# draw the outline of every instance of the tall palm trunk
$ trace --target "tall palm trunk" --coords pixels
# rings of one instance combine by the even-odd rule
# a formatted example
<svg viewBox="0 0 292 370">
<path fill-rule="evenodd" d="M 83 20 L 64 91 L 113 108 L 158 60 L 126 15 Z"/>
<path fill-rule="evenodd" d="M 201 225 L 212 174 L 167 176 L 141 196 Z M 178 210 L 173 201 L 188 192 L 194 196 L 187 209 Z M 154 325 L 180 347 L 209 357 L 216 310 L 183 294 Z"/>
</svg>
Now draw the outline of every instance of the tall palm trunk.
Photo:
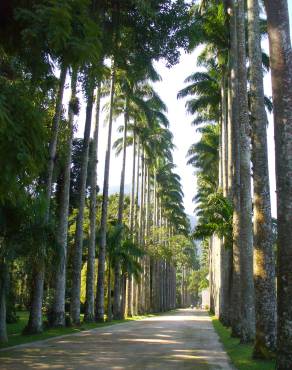
<svg viewBox="0 0 292 370">
<path fill-rule="evenodd" d="M 220 319 L 224 324 L 229 325 L 230 321 L 230 292 L 231 272 L 232 274 L 231 267 L 232 263 L 231 259 L 232 257 L 230 248 L 226 248 L 223 238 L 220 242 L 221 256 L 221 289 L 220 310 L 219 315 Z M 226 73 L 227 72 L 223 71 L 221 94 L 222 119 L 221 132 L 221 144 L 222 152 L 221 156 L 222 166 L 222 191 L 224 196 L 226 197 L 228 192 L 228 129 L 227 96 L 226 77 Z"/>
<path fill-rule="evenodd" d="M 42 332 L 42 307 L 44 283 L 45 271 L 45 262 L 44 258 L 45 252 L 45 246 L 41 245 L 40 257 L 37 266 L 34 266 L 32 274 L 32 282 L 31 297 L 29 321 L 25 330 L 28 333 L 38 333 Z M 64 63 L 61 68 L 58 93 L 57 94 L 55 112 L 53 120 L 51 137 L 49 147 L 49 157 L 46 176 L 46 182 L 45 186 L 47 203 L 46 207 L 45 222 L 49 222 L 50 204 L 52 189 L 52 182 L 54 166 L 56 154 L 59 125 L 62 109 L 63 96 L 67 71 L 67 67 Z"/>
<path fill-rule="evenodd" d="M 134 242 L 135 235 L 134 234 L 135 202 L 135 185 L 136 163 L 136 134 L 134 129 L 133 136 L 133 153 L 132 174 L 131 196 L 130 211 L 130 233 Z M 127 281 L 128 287 L 127 312 L 127 316 L 133 316 L 133 277 L 129 272 Z"/>
<path fill-rule="evenodd" d="M 277 307 L 278 317 L 277 358 L 276 370 L 282 370 L 291 368 L 292 364 L 292 307 L 291 303 L 292 299 L 292 276 L 291 272 L 292 248 L 292 230 L 291 226 L 292 214 L 292 57 L 288 10 L 287 0 L 279 0 L 277 1 L 265 0 L 267 15 L 272 81 L 272 87 L 274 110 L 275 147 L 276 167 L 277 201 L 278 238 L 277 263 L 278 300 Z"/>
<path fill-rule="evenodd" d="M 150 256 L 146 254 L 145 259 L 145 304 L 146 312 L 150 312 L 151 288 L 151 277 Z M 148 165 L 146 168 L 147 169 L 147 173 L 146 178 L 147 178 L 146 203 L 146 209 L 145 232 L 144 234 L 146 239 L 149 235 L 150 231 L 150 218 L 151 214 L 150 212 L 151 192 L 150 169 Z"/>
<path fill-rule="evenodd" d="M 72 272 L 71 304 L 70 309 L 71 319 L 74 324 L 80 324 L 80 301 L 81 279 L 82 260 L 83 242 L 83 226 L 84 212 L 86 193 L 86 186 L 88 165 L 89 151 L 90 137 L 92 117 L 94 89 L 94 80 L 91 69 L 90 71 L 89 69 L 87 79 L 87 97 L 86 116 L 84 134 L 82 153 L 81 171 L 79 189 L 79 199 L 78 212 L 76 220 L 76 227 L 74 249 L 73 253 Z"/>
<path fill-rule="evenodd" d="M 107 284 L 107 321 L 111 321 L 112 319 L 112 305 L 111 288 L 111 262 L 109 258 L 108 260 L 108 264 L 107 271 L 108 275 Z"/>
<path fill-rule="evenodd" d="M 77 69 L 72 69 L 71 86 L 71 97 L 69 105 L 68 118 L 69 135 L 67 144 L 65 164 L 64 167 L 64 175 L 63 186 L 61 190 L 61 193 L 59 209 L 59 219 L 57 231 L 57 239 L 61 249 L 61 253 L 60 260 L 56 269 L 54 299 L 52 309 L 52 320 L 51 325 L 56 327 L 61 326 L 65 326 L 65 302 L 66 280 L 67 247 L 68 222 L 69 206 L 70 184 L 71 161 L 72 153 L 73 128 L 74 118 L 74 113 L 72 105 L 76 99 L 77 77 Z"/>
<path fill-rule="evenodd" d="M 227 197 L 228 181 L 228 127 L 227 97 L 226 74 L 225 70 L 224 73 L 222 80 L 221 98 L 222 102 L 221 104 L 222 108 L 222 126 L 221 131 L 222 159 L 222 187 L 223 195 Z"/>
<path fill-rule="evenodd" d="M 119 200 L 118 217 L 118 226 L 121 227 L 123 226 L 124 197 L 125 176 L 126 160 L 127 138 L 128 116 L 128 103 L 126 98 L 125 106 L 124 121 L 123 149 L 123 154 L 121 175 L 120 184 Z M 114 300 L 113 313 L 114 319 L 120 319 L 124 316 L 124 312 L 122 312 L 121 307 L 121 263 L 120 258 L 116 258 L 115 267 L 114 293 Z M 121 239 L 118 242 L 118 251 L 121 246 Z"/>
<path fill-rule="evenodd" d="M 137 142 L 137 160 L 136 181 L 135 200 L 134 217 L 134 228 L 135 240 L 138 245 L 139 241 L 139 224 L 138 220 L 139 214 L 139 199 L 140 177 L 140 156 L 141 152 L 140 147 L 140 140 L 138 135 Z M 137 280 L 133 280 L 133 303 L 134 315 L 138 314 L 138 301 L 139 291 L 138 286 L 139 288 L 139 283 Z"/>
<path fill-rule="evenodd" d="M 238 96 L 238 70 L 237 66 L 238 62 L 237 51 L 237 30 L 236 9 L 234 1 L 232 1 L 231 17 L 230 22 L 230 40 L 229 63 L 230 72 L 228 98 L 228 158 L 229 162 L 228 171 L 228 195 L 233 201 L 233 235 L 232 258 L 231 306 L 230 309 L 230 317 L 233 336 L 240 336 L 241 316 L 240 310 L 241 304 L 240 279 L 240 237 L 239 228 L 240 206 L 240 163 L 239 138 L 238 115 L 238 106 L 237 102 Z"/>
<path fill-rule="evenodd" d="M 135 186 L 136 180 L 135 182 L 136 168 L 136 134 L 134 130 L 133 137 L 133 154 L 132 173 L 132 177 L 131 192 L 131 196 L 130 215 L 130 232 L 133 237 L 134 232 L 135 214 Z"/>
<path fill-rule="evenodd" d="M 276 318 L 275 264 L 272 237 L 272 226 L 270 196 L 267 139 L 266 127 L 268 123 L 264 104 L 264 89 L 263 84 L 262 61 L 261 41 L 259 25 L 259 7 L 258 0 L 248 0 L 248 31 L 250 70 L 251 106 L 252 128 L 252 153 L 253 173 L 254 195 L 254 272 L 255 294 L 256 330 L 256 337 L 254 351 L 254 357 L 266 358 L 269 357 L 269 352 L 275 350 L 276 342 L 275 332 Z"/>
<path fill-rule="evenodd" d="M 87 264 L 86 287 L 86 301 L 85 308 L 84 321 L 89 322 L 94 321 L 94 299 L 95 277 L 95 260 L 96 238 L 96 213 L 97 181 L 97 163 L 98 147 L 99 127 L 100 105 L 100 81 L 97 86 L 96 101 L 96 114 L 94 131 L 92 143 L 92 148 L 91 155 L 89 163 L 90 169 L 90 177 L 89 181 L 90 187 L 90 229 L 88 246 L 87 257 Z"/>
<path fill-rule="evenodd" d="M 140 195 L 140 199 L 139 222 L 139 230 L 138 234 L 139 236 L 138 238 L 140 247 L 143 247 L 144 237 L 143 231 L 144 219 L 144 209 L 145 187 L 145 156 L 144 151 L 142 148 L 141 159 L 141 174 Z M 142 257 L 141 260 L 142 269 L 140 283 L 139 281 L 138 288 L 138 294 L 139 298 L 138 305 L 138 313 L 142 314 L 143 312 L 144 314 L 144 257 Z"/>
<path fill-rule="evenodd" d="M 240 256 L 241 276 L 245 276 L 241 281 L 241 306 L 242 314 L 241 321 L 242 325 L 241 332 L 241 342 L 246 343 L 254 340 L 255 329 L 254 294 L 253 271 L 253 239 L 252 216 L 251 183 L 251 175 L 250 166 L 251 162 L 250 141 L 249 132 L 250 132 L 247 90 L 246 46 L 245 35 L 245 17 L 244 0 L 238 0 L 238 20 L 237 24 L 238 30 L 238 81 L 239 93 L 238 97 L 239 109 L 240 152 Z"/>
<path fill-rule="evenodd" d="M 7 288 L 8 276 L 7 266 L 3 257 L 0 257 L 0 343 L 4 343 L 8 341 L 7 333 L 6 316 L 6 293 Z"/>
<path fill-rule="evenodd" d="M 98 278 L 97 283 L 96 306 L 96 320 L 100 321 L 104 321 L 104 284 L 105 266 L 106 244 L 107 222 L 108 204 L 109 182 L 110 161 L 111 153 L 112 130 L 113 116 L 113 103 L 114 95 L 115 75 L 115 71 L 114 60 L 112 60 L 111 71 L 110 103 L 109 117 L 108 132 L 108 138 L 106 154 L 105 159 L 104 178 L 103 191 L 103 195 L 100 233 L 101 231 L 101 239 L 99 248 L 98 265 Z"/>
</svg>

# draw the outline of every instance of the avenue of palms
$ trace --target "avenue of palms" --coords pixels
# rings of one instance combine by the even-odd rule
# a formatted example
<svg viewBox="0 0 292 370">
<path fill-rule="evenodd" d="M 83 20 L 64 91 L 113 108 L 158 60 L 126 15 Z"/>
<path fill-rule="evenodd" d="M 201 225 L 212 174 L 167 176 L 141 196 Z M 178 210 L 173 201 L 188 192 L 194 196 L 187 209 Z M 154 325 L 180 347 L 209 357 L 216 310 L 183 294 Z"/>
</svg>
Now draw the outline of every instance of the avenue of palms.
<svg viewBox="0 0 292 370">
<path fill-rule="evenodd" d="M 10 343 L 6 325 L 17 321 L 18 311 L 28 311 L 28 321 L 21 335 L 37 335 L 51 328 L 65 328 L 163 312 L 200 303 L 201 292 L 208 287 L 210 294 L 209 309 L 240 343 L 253 345 L 252 358 L 275 361 L 277 370 L 292 369 L 292 88 L 292 59 L 288 5 L 287 0 L 203 0 L 199 1 L 167 0 L 142 1 L 128 0 L 45 0 L 4 2 L 0 6 L 0 167 L 0 344 Z M 193 230 L 184 206 L 184 193 L 174 158 L 175 141 L 169 120 L 168 108 L 155 89 L 155 84 L 162 79 L 154 67 L 161 60 L 170 68 L 179 63 L 181 54 L 194 52 L 193 73 L 185 78 L 185 86 L 175 94 L 186 102 L 185 107 L 199 135 L 186 153 L 186 164 L 193 167 L 197 189 L 193 199 L 197 223 Z M 277 219 L 272 219 L 268 157 L 269 147 L 267 137 L 268 113 L 274 118 Z M 111 168 L 116 155 L 120 157 L 119 190 L 112 194 Z M 271 75 L 272 97 L 268 97 L 263 83 L 265 74 Z M 268 39 L 269 52 L 261 49 L 263 38 Z M 100 151 L 101 141 L 107 143 L 104 153 Z M 102 125 L 106 127 L 106 137 L 100 133 Z"/>
</svg>

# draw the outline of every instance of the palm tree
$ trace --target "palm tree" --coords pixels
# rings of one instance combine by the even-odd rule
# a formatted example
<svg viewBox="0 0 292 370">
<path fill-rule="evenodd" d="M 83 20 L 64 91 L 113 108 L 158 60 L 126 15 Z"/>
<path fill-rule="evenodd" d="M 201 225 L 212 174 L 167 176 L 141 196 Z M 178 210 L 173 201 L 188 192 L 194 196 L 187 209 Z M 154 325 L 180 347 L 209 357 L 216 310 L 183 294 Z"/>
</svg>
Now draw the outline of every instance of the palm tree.
<svg viewBox="0 0 292 370">
<path fill-rule="evenodd" d="M 291 367 L 292 356 L 290 343 L 292 339 L 291 326 L 292 315 L 291 298 L 291 289 L 292 285 L 291 270 L 291 261 L 290 257 L 292 253 L 292 232 L 290 227 L 292 216 L 292 200 L 291 196 L 292 182 L 291 170 L 292 166 L 291 134 L 292 130 L 292 86 L 291 82 L 292 70 L 292 60 L 288 8 L 287 0 L 282 0 L 275 2 L 268 0 L 264 0 L 267 16 L 271 63 L 272 85 L 274 111 L 275 137 L 276 173 L 277 193 L 278 246 L 277 253 L 278 269 L 277 273 L 278 289 L 278 317 L 277 346 L 278 350 L 277 355 L 277 363 L 276 368 L 279 370 Z"/>
<path fill-rule="evenodd" d="M 107 148 L 106 152 L 104 173 L 103 196 L 101 216 L 101 233 L 99 249 L 98 262 L 98 278 L 97 283 L 96 302 L 96 306 L 95 317 L 97 321 L 104 321 L 104 286 L 105 264 L 106 242 L 107 219 L 108 203 L 109 179 L 110 162 L 111 150 L 112 130 L 113 118 L 113 105 L 114 99 L 115 79 L 116 69 L 115 64 L 113 59 L 111 63 L 110 86 L 110 105 L 109 112 L 108 135 Z"/>
<path fill-rule="evenodd" d="M 50 212 L 50 205 L 52 189 L 52 182 L 54 166 L 54 162 L 56 154 L 57 142 L 60 118 L 61 116 L 63 96 L 67 71 L 67 67 L 64 63 L 61 68 L 58 93 L 56 100 L 56 106 L 53 121 L 51 137 L 49 147 L 49 158 L 47 168 L 45 189 L 46 193 L 47 204 L 46 221 L 49 222 Z M 43 292 L 45 273 L 45 263 L 43 257 L 41 257 L 37 267 L 33 270 L 33 286 L 31 300 L 29 320 L 27 326 L 26 331 L 32 333 L 37 333 L 42 332 L 42 310 Z M 44 255 L 44 245 L 40 247 L 43 249 L 42 255 Z"/>
<path fill-rule="evenodd" d="M 68 223 L 69 205 L 70 183 L 71 160 L 72 154 L 73 126 L 74 114 L 78 113 L 78 109 L 76 97 L 77 77 L 77 71 L 74 67 L 72 71 L 71 82 L 71 97 L 69 107 L 68 129 L 69 129 L 65 163 L 64 168 L 64 177 L 61 198 L 61 202 L 59 206 L 59 220 L 57 232 L 57 239 L 62 249 L 61 256 L 57 269 L 55 281 L 55 285 L 54 300 L 52 308 L 52 326 L 65 326 L 65 301 L 66 279 L 67 246 Z"/>
<path fill-rule="evenodd" d="M 90 171 L 90 232 L 88 245 L 87 262 L 86 289 L 86 303 L 85 308 L 84 321 L 89 322 L 94 321 L 94 297 L 95 275 L 95 260 L 96 238 L 96 212 L 97 182 L 97 174 L 96 170 L 97 164 L 98 142 L 99 132 L 100 99 L 101 92 L 100 91 L 100 81 L 97 85 L 96 100 L 96 105 L 95 124 L 92 143 L 92 148 L 89 161 Z"/>
<path fill-rule="evenodd" d="M 79 187 L 79 197 L 78 212 L 76 220 L 76 228 L 73 259 L 72 268 L 72 281 L 71 294 L 70 311 L 71 319 L 74 324 L 80 324 L 80 300 L 81 278 L 82 259 L 83 241 L 83 225 L 86 191 L 87 172 L 88 168 L 89 148 L 92 117 L 93 103 L 93 99 L 95 83 L 95 79 L 93 73 L 93 68 L 90 66 L 86 72 L 85 88 L 87 97 L 86 115 L 83 144 L 80 182 Z"/>
<path fill-rule="evenodd" d="M 244 0 L 239 0 L 237 7 L 237 29 L 238 51 L 238 79 L 239 125 L 240 139 L 239 143 L 240 151 L 239 155 L 240 157 L 240 259 L 241 275 L 245 277 L 241 281 L 241 321 L 242 325 L 240 338 L 243 343 L 249 342 L 253 340 L 255 331 L 254 302 L 253 265 L 253 242 L 252 219 L 251 181 L 250 164 L 251 160 L 250 143 L 250 139 L 249 135 L 250 129 L 247 90 L 247 79 L 246 56 L 245 25 L 244 21 L 245 17 Z"/>
<path fill-rule="evenodd" d="M 254 352 L 254 357 L 266 358 L 270 356 L 270 352 L 275 351 L 276 345 L 276 315 L 275 264 L 272 237 L 272 225 L 270 195 L 267 140 L 266 130 L 267 124 L 267 117 L 264 104 L 264 90 L 263 83 L 261 41 L 259 26 L 259 7 L 258 0 L 248 0 L 248 31 L 250 70 L 250 85 L 251 93 L 250 99 L 251 103 L 252 143 L 253 180 L 254 190 L 254 269 L 256 324 L 256 334 Z"/>
</svg>

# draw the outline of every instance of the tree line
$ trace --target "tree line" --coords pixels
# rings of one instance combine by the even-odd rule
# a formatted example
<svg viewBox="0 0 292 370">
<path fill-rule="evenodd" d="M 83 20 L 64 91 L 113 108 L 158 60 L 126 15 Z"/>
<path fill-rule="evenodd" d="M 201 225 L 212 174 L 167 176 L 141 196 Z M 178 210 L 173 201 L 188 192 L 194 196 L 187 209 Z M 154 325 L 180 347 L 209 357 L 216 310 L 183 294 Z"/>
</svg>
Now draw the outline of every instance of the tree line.
<svg viewBox="0 0 292 370">
<path fill-rule="evenodd" d="M 200 141 L 192 145 L 188 152 L 189 164 L 196 168 L 198 192 L 195 196 L 199 221 L 194 233 L 195 238 L 202 239 L 209 254 L 209 276 L 211 299 L 211 308 L 225 325 L 231 327 L 233 336 L 239 337 L 242 343 L 254 342 L 254 358 L 272 358 L 277 355 L 277 369 L 286 370 L 292 367 L 291 306 L 291 247 L 291 170 L 292 166 L 291 133 L 292 62 L 288 7 L 287 1 L 263 1 L 263 5 L 257 0 L 235 1 L 203 1 L 194 8 L 194 25 L 196 31 L 190 45 L 194 48 L 200 47 L 197 62 L 198 70 L 186 79 L 187 86 L 178 93 L 179 98 L 190 97 L 185 106 L 194 117 L 193 123 L 201 134 Z M 267 111 L 272 112 L 274 119 L 277 195 L 277 220 L 272 220 L 269 178 L 267 134 Z M 272 74 L 272 101 L 264 95 L 263 75 L 269 70 Z M 269 42 L 269 56 L 262 50 L 261 41 L 267 34 Z"/>
<path fill-rule="evenodd" d="M 174 1 L 63 0 L 1 2 L 0 118 L 1 122 L 0 156 L 2 173 L 0 188 L 1 217 L 0 266 L 0 341 L 7 341 L 6 323 L 16 319 L 16 308 L 29 307 L 29 319 L 23 334 L 40 333 L 44 327 L 44 310 L 47 316 L 46 325 L 56 327 L 80 324 L 81 319 L 87 322 L 119 319 L 132 315 L 169 310 L 176 306 L 176 270 L 191 270 L 196 262 L 195 248 L 190 236 L 190 225 L 183 206 L 183 194 L 179 176 L 175 172 L 172 151 L 174 147 L 166 112 L 167 108 L 153 88 L 153 83 L 161 78 L 153 67 L 153 61 L 163 59 L 170 66 L 178 62 L 181 48 L 187 48 L 189 42 L 188 29 L 191 19 L 189 6 L 180 0 Z M 97 184 L 97 166 L 101 111 L 105 111 L 108 132 L 102 195 Z M 110 195 L 110 166 L 113 149 L 122 156 L 119 194 Z M 130 194 L 125 194 L 125 172 L 128 146 L 132 152 L 132 177 Z M 83 138 L 75 138 L 82 101 L 86 106 Z M 121 136 L 112 144 L 114 123 L 119 116 L 123 123 L 119 129 Z M 70 99 L 67 105 L 65 97 L 66 90 L 70 90 Z"/>
</svg>

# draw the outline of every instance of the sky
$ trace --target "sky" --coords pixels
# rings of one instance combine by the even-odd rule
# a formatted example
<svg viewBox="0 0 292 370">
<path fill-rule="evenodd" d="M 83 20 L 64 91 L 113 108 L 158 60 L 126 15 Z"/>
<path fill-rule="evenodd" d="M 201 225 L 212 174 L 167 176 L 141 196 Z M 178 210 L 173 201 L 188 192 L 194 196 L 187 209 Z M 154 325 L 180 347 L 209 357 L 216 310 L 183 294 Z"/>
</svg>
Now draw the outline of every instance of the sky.
<svg viewBox="0 0 292 370">
<path fill-rule="evenodd" d="M 166 67 L 162 61 L 155 63 L 155 67 L 163 79 L 154 85 L 155 89 L 166 104 L 168 108 L 167 116 L 170 122 L 170 130 L 173 132 L 175 148 L 173 155 L 176 166 L 175 172 L 181 176 L 181 181 L 184 193 L 184 204 L 187 214 L 193 215 L 195 206 L 192 200 L 196 193 L 196 182 L 193 167 L 185 165 L 187 161 L 186 155 L 189 148 L 194 142 L 198 141 L 200 137 L 195 128 L 191 124 L 193 117 L 186 113 L 185 104 L 185 100 L 177 100 L 176 96 L 179 90 L 184 87 L 184 79 L 196 70 L 196 59 L 197 51 L 190 54 L 182 53 L 179 63 L 170 69 Z M 274 144 L 273 121 L 272 116 L 269 116 L 269 124 L 267 132 L 268 142 L 270 178 L 271 192 L 272 214 L 275 218 L 276 212 L 274 151 Z M 102 189 L 103 181 L 103 174 L 107 135 L 107 126 L 105 123 L 105 115 L 103 112 L 101 119 L 100 137 L 98 151 L 98 165 L 97 170 L 99 187 Z M 110 185 L 112 190 L 118 191 L 120 181 L 121 163 L 121 157 L 117 157 L 113 154 L 111 159 L 110 176 Z M 126 182 L 126 192 L 131 182 L 131 175 L 132 151 L 130 147 L 127 151 Z M 78 119 L 78 127 L 77 136 L 82 136 L 84 124 L 84 103 Z M 265 90 L 265 94 L 271 97 L 271 84 L 270 75 L 268 74 L 264 78 Z M 113 130 L 113 143 L 121 134 L 116 132 L 122 121 L 119 119 L 114 123 Z M 291 35 L 292 33 L 292 0 L 288 0 L 289 10 Z M 268 42 L 264 39 L 263 47 L 268 50 Z M 69 93 L 67 90 L 67 97 Z"/>
</svg>

